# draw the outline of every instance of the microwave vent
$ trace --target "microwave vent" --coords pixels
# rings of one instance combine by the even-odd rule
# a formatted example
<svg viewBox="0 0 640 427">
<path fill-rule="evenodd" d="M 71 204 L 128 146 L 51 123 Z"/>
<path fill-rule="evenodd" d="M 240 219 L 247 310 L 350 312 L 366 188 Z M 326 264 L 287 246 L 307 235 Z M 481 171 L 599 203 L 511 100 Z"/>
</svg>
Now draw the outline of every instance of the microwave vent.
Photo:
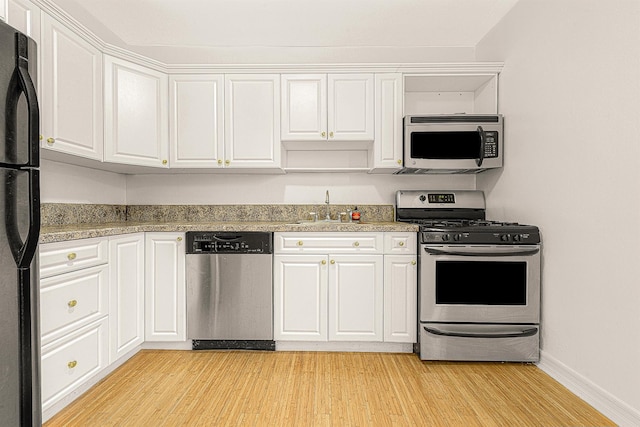
<svg viewBox="0 0 640 427">
<path fill-rule="evenodd" d="M 500 120 L 500 116 L 496 115 L 459 115 L 454 116 L 410 116 L 410 122 L 419 124 L 422 123 L 493 123 L 498 123 Z"/>
</svg>

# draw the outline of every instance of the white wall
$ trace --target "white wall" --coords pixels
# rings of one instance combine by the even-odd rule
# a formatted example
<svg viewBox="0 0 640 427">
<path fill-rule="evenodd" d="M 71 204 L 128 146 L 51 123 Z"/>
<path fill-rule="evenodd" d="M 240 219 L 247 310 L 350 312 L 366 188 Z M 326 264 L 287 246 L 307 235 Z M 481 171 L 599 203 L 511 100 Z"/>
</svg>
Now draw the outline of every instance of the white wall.
<svg viewBox="0 0 640 427">
<path fill-rule="evenodd" d="M 505 167 L 503 171 L 485 173 L 478 177 L 477 187 L 487 192 L 488 215 L 493 218 L 515 220 L 539 225 L 543 234 L 543 365 L 587 387 L 587 392 L 619 408 L 623 416 L 616 421 L 622 424 L 640 425 L 640 2 L 636 0 L 521 0 L 476 47 L 478 61 L 505 61 L 505 66 L 500 78 L 500 110 L 505 116 Z"/>
<path fill-rule="evenodd" d="M 195 174 L 175 175 L 133 175 L 127 177 L 127 204 L 311 204 L 324 204 L 326 191 L 330 190 L 330 202 L 337 204 L 395 204 L 395 190 L 404 189 L 475 189 L 475 175 L 457 176 L 446 176 L 424 175 L 415 176 L 393 175 L 380 175 L 361 173 L 292 173 L 284 175 Z"/>
<path fill-rule="evenodd" d="M 126 176 L 121 174 L 75 166 L 41 159 L 41 202 L 46 203 L 80 203 L 103 204 L 126 204 Z"/>
</svg>

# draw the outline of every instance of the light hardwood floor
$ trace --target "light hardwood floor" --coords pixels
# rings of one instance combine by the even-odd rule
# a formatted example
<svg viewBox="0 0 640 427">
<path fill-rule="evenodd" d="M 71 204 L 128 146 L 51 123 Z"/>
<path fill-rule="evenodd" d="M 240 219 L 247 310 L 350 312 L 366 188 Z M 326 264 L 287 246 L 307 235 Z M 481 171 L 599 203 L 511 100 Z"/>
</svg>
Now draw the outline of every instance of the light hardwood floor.
<svg viewBox="0 0 640 427">
<path fill-rule="evenodd" d="M 166 351 L 146 350 L 139 353 L 49 421 L 45 426 L 226 426 L 230 425 L 289 426 L 404 426 L 610 426 L 614 424 L 535 366 L 526 364 L 423 362 L 414 354 L 228 351 Z"/>
</svg>

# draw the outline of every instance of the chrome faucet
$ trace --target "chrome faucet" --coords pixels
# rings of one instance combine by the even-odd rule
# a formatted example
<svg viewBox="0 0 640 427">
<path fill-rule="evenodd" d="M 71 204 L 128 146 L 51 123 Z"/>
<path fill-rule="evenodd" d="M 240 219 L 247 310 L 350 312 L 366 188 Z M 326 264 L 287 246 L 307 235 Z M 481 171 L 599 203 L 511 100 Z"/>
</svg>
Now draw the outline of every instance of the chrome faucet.
<svg viewBox="0 0 640 427">
<path fill-rule="evenodd" d="M 326 198 L 325 202 L 326 206 L 326 215 L 325 219 L 328 221 L 330 221 L 331 220 L 330 215 L 330 205 L 329 192 L 327 189 L 326 194 Z"/>
</svg>

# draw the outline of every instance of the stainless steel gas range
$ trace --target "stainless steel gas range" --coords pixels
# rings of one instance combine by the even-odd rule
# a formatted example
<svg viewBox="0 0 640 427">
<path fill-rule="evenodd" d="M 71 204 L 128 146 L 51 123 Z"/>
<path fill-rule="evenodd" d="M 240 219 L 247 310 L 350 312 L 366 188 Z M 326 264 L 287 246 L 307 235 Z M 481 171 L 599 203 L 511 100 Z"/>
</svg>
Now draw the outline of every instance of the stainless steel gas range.
<svg viewBox="0 0 640 427">
<path fill-rule="evenodd" d="M 537 227 L 508 222 L 486 221 L 485 216 L 485 199 L 482 191 L 412 191 L 397 191 L 396 198 L 396 220 L 420 224 L 419 241 L 419 305 L 420 359 L 428 360 L 504 361 L 535 362 L 539 361 L 540 319 L 540 234 Z"/>
</svg>

